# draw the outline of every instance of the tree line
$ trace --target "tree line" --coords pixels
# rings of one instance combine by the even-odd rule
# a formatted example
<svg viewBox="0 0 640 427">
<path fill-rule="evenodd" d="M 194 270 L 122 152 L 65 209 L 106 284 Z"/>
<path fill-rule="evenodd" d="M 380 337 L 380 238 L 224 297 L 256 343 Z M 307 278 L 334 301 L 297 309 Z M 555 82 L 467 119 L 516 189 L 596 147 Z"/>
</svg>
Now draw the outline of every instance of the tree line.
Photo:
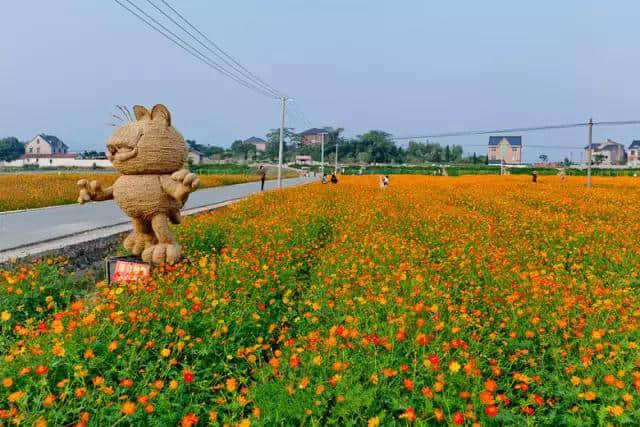
<svg viewBox="0 0 640 427">
<path fill-rule="evenodd" d="M 487 162 L 487 156 L 474 154 L 465 157 L 461 145 L 443 145 L 436 142 L 428 142 L 409 141 L 406 148 L 398 145 L 393 141 L 391 134 L 380 130 L 372 130 L 360 135 L 350 138 L 343 136 L 343 128 L 326 127 L 325 146 L 325 161 L 330 162 L 335 159 L 336 143 L 338 147 L 338 157 L 340 162 L 353 163 L 441 163 L 446 162 L 483 164 Z M 280 129 L 271 129 L 266 135 L 266 150 L 262 152 L 257 151 L 254 144 L 238 140 L 234 141 L 228 149 L 219 146 L 201 145 L 192 140 L 187 140 L 191 148 L 198 150 L 206 156 L 222 159 L 233 157 L 246 160 L 276 160 L 278 156 Z M 287 161 L 293 161 L 296 155 L 310 155 L 314 161 L 321 161 L 321 144 L 306 145 L 302 143 L 301 135 L 292 128 L 285 128 L 283 133 L 284 137 L 284 156 Z"/>
<path fill-rule="evenodd" d="M 338 147 L 338 157 L 340 162 L 353 163 L 444 163 L 448 162 L 485 164 L 488 158 L 484 155 L 479 156 L 475 154 L 465 157 L 461 145 L 442 145 L 436 142 L 426 142 L 410 141 L 405 148 L 395 144 L 390 133 L 379 130 L 372 130 L 352 138 L 344 137 L 342 128 L 325 127 L 325 162 L 331 162 L 335 159 L 336 143 Z M 266 150 L 262 152 L 257 151 L 255 145 L 241 140 L 234 141 L 229 148 L 212 145 L 203 145 L 194 140 L 186 139 L 189 147 L 200 152 L 205 156 L 210 158 L 267 161 L 277 160 L 278 156 L 280 129 L 271 129 L 266 135 Z M 284 153 L 286 161 L 294 161 L 296 155 L 310 155 L 314 161 L 321 161 L 321 144 L 307 145 L 302 144 L 301 135 L 291 128 L 285 128 L 284 133 Z M 14 137 L 0 139 L 0 161 L 9 161 L 17 159 L 24 154 L 24 144 Z M 96 158 L 104 156 L 103 152 L 90 151 L 82 153 L 88 158 Z"/>
</svg>

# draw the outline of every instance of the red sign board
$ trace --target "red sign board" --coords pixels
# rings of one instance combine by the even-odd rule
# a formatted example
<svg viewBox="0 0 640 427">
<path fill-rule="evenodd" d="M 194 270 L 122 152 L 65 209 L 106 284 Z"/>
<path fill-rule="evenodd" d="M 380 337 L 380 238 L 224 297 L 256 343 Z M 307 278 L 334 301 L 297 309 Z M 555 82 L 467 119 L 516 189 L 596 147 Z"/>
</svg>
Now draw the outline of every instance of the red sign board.
<svg viewBox="0 0 640 427">
<path fill-rule="evenodd" d="M 136 259 L 131 257 L 123 257 L 119 259 L 115 258 L 107 260 L 107 277 L 109 283 L 125 283 L 129 281 L 136 280 L 150 276 L 151 272 L 151 266 Z"/>
</svg>

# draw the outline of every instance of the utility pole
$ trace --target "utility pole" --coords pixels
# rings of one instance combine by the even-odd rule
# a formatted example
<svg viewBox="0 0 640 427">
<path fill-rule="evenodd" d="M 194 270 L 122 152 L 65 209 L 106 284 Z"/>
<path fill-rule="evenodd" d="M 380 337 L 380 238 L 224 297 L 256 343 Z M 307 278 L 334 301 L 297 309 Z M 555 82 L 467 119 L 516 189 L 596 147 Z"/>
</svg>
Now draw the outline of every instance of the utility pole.
<svg viewBox="0 0 640 427">
<path fill-rule="evenodd" d="M 284 136 L 285 114 L 285 105 L 287 98 L 283 96 L 281 99 L 281 122 L 279 140 L 279 155 L 277 179 L 278 183 L 278 188 L 282 188 L 282 174 L 283 154 Z"/>
<path fill-rule="evenodd" d="M 321 139 L 321 176 L 324 176 L 324 145 L 326 132 L 322 132 L 324 133 L 321 133 L 322 138 Z"/>
<path fill-rule="evenodd" d="M 590 116 L 588 124 L 588 139 L 587 162 L 587 188 L 591 188 L 592 182 L 591 176 L 592 158 L 592 134 L 593 122 Z"/>
</svg>

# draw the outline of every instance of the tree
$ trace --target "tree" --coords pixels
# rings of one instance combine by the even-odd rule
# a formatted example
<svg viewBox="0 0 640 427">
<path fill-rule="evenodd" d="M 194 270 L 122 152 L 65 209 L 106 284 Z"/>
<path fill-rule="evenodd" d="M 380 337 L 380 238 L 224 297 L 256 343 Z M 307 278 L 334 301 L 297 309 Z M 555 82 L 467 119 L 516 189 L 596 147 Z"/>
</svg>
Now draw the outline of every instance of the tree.
<svg viewBox="0 0 640 427">
<path fill-rule="evenodd" d="M 14 160 L 18 158 L 24 154 L 24 146 L 17 138 L 13 137 L 9 137 L 0 139 L 0 161 L 10 161 Z"/>
<path fill-rule="evenodd" d="M 237 140 L 232 143 L 231 148 L 232 154 L 239 156 L 243 156 L 245 161 L 249 158 L 249 154 L 254 155 L 256 151 L 256 148 L 254 144 L 242 141 L 243 140 Z"/>
<path fill-rule="evenodd" d="M 475 151 L 473 154 L 472 163 L 475 164 L 477 163 L 477 156 Z"/>
<path fill-rule="evenodd" d="M 276 129 L 272 129 L 266 134 L 267 142 L 267 146 L 264 154 L 271 159 L 277 159 L 279 154 L 279 148 L 280 128 Z M 293 147 L 299 143 L 299 135 L 295 133 L 294 128 L 284 128 L 283 133 L 283 156 L 289 149 L 291 144 Z"/>
<path fill-rule="evenodd" d="M 565 157 L 563 161 L 563 164 L 566 166 L 570 166 L 571 164 L 571 162 L 569 158 Z"/>
<path fill-rule="evenodd" d="M 370 163 L 371 159 L 371 157 L 369 153 L 365 152 L 361 152 L 357 154 L 357 161 L 361 163 Z"/>
<path fill-rule="evenodd" d="M 402 161 L 404 154 L 403 150 L 396 147 L 392 140 L 390 138 L 392 134 L 378 130 L 373 130 L 361 135 L 351 141 L 352 147 L 349 147 L 358 153 L 363 152 L 369 153 L 372 162 L 379 163 L 390 163 L 394 161 Z"/>
<path fill-rule="evenodd" d="M 463 147 L 459 145 L 452 145 L 451 151 L 452 161 L 457 162 L 461 161 L 463 157 Z"/>
<path fill-rule="evenodd" d="M 191 140 L 187 139 L 186 142 L 189 148 L 200 152 L 206 157 L 211 157 L 215 155 L 222 154 L 225 152 L 225 149 L 219 146 L 205 145 L 198 144 L 195 140 Z"/>
<path fill-rule="evenodd" d="M 549 157 L 545 154 L 541 154 L 539 157 L 539 158 L 543 163 L 547 162 L 548 158 Z"/>
</svg>

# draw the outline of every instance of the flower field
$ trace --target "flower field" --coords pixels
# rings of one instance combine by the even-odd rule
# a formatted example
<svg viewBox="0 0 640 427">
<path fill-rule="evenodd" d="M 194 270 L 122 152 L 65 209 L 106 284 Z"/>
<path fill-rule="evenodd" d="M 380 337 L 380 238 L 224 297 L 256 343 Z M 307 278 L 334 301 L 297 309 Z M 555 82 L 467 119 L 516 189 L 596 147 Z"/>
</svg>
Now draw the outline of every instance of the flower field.
<svg viewBox="0 0 640 427">
<path fill-rule="evenodd" d="M 153 279 L 112 287 L 100 282 L 90 288 L 59 259 L 51 259 L 0 274 L 0 425 L 231 425 L 503 425 L 637 425 L 640 418 L 640 246 L 635 232 L 640 224 L 638 181 L 632 178 L 594 178 L 595 187 L 587 192 L 582 178 L 541 177 L 536 185 L 527 177 L 470 176 L 454 178 L 393 175 L 390 188 L 380 190 L 377 177 L 342 177 L 338 185 L 317 184 L 264 193 L 222 210 L 187 218 L 177 232 L 187 258 L 180 264 L 156 269 Z"/>
<path fill-rule="evenodd" d="M 40 174 L 22 174 L 0 175 L 0 212 L 14 210 L 69 204 L 77 202 L 78 194 L 77 181 L 82 178 L 100 181 L 106 187 L 112 184 L 119 175 L 103 173 L 93 174 L 63 173 L 61 174 L 44 173 Z M 258 176 L 250 175 L 204 175 L 199 178 L 203 187 L 214 187 L 254 181 L 259 180 Z"/>
</svg>

